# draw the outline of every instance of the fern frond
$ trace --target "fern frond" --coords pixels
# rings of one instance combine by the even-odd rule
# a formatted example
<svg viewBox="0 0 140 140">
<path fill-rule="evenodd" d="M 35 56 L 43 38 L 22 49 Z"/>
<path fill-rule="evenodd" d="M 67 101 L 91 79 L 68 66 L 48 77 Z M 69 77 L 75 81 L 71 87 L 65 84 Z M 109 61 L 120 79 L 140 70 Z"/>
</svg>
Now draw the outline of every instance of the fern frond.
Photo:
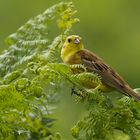
<svg viewBox="0 0 140 140">
<path fill-rule="evenodd" d="M 68 35 L 73 24 L 77 22 L 76 18 L 73 18 L 74 13 L 73 4 L 69 2 L 62 2 L 55 5 L 48 9 L 43 13 L 31 19 L 21 27 L 17 31 L 17 32 L 11 35 L 7 38 L 6 42 L 9 48 L 3 52 L 0 56 L 0 98 L 0 117 L 0 131 L 1 131 L 0 135 L 1 139 L 50 139 L 63 139 L 58 133 L 55 134 L 51 132 L 51 127 L 56 120 L 49 116 L 51 115 L 55 107 L 51 104 L 54 104 L 56 99 L 57 99 L 56 94 L 59 87 L 57 85 L 62 78 L 59 72 L 57 72 L 57 68 L 55 63 L 59 61 L 59 54 L 62 43 L 67 33 Z M 53 28 L 50 23 L 57 23 L 53 26 L 59 26 L 57 21 L 61 22 L 62 20 L 65 28 L 59 30 L 59 34 L 57 31 L 53 38 L 50 34 Z M 68 16 L 69 20 L 63 18 Z M 56 70 L 52 69 L 56 66 Z M 65 26 L 66 24 L 69 26 Z"/>
<path fill-rule="evenodd" d="M 39 58 L 41 61 L 48 61 L 45 63 L 50 62 L 56 62 L 59 58 L 60 60 L 60 52 L 59 54 L 60 50 L 60 46 L 62 46 L 62 35 L 60 35 L 56 37 L 52 42 L 53 43 L 49 45 L 47 50 L 43 51 L 43 54 L 40 55 Z"/>
<path fill-rule="evenodd" d="M 91 83 L 93 84 L 94 82 L 96 85 L 100 85 L 101 84 L 101 80 L 100 76 L 99 76 L 96 74 L 88 72 L 83 72 L 85 73 L 74 74 L 70 77 L 75 78 L 77 78 L 78 81 L 82 83 L 88 83 L 86 82 Z"/>
<path fill-rule="evenodd" d="M 85 66 L 81 64 L 73 64 L 75 65 L 70 65 L 70 68 L 74 71 L 81 71 L 78 73 L 82 72 L 86 72 L 87 71 Z"/>
</svg>

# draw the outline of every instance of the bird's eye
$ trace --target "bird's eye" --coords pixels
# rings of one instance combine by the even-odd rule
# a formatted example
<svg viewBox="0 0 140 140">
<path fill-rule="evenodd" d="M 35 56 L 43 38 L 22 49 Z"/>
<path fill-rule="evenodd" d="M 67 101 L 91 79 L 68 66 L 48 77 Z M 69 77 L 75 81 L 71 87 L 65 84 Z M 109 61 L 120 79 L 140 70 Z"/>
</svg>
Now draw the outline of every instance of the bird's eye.
<svg viewBox="0 0 140 140">
<path fill-rule="evenodd" d="M 72 41 L 69 37 L 68 40 L 69 43 Z"/>
</svg>

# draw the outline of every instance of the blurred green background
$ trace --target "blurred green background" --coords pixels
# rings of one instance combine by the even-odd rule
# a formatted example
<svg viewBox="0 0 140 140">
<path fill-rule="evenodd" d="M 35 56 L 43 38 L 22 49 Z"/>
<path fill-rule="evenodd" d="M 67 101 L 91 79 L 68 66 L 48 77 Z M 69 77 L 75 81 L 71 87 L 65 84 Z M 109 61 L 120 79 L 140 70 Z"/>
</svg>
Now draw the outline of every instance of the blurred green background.
<svg viewBox="0 0 140 140">
<path fill-rule="evenodd" d="M 140 1 L 138 0 L 91 0 L 74 0 L 75 8 L 78 10 L 77 17 L 82 21 L 73 28 L 73 34 L 77 34 L 83 37 L 86 48 L 87 48 L 93 51 L 103 58 L 103 59 L 118 71 L 130 84 L 133 88 L 140 87 L 140 34 Z M 52 5 L 57 3 L 62 0 L 40 0 L 36 1 L 32 0 L 1 0 L 0 3 L 0 52 L 8 47 L 4 43 L 4 39 L 10 34 L 14 32 L 29 19 L 41 13 L 46 9 Z M 64 132 L 64 136 L 70 135 L 68 129 L 72 126 L 74 122 L 82 113 L 81 105 L 74 102 L 70 95 L 61 94 L 66 97 L 61 102 L 59 105 L 61 109 L 57 111 L 57 115 L 59 119 L 56 129 Z"/>
</svg>

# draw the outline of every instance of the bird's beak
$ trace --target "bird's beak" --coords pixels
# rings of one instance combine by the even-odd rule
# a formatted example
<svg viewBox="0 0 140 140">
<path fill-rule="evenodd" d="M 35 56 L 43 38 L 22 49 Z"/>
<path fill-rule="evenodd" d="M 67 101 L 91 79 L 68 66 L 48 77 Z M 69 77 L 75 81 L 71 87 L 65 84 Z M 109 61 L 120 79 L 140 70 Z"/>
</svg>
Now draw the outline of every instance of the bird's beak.
<svg viewBox="0 0 140 140">
<path fill-rule="evenodd" d="M 80 41 L 77 37 L 74 42 L 75 44 L 79 44 L 80 42 Z"/>
</svg>

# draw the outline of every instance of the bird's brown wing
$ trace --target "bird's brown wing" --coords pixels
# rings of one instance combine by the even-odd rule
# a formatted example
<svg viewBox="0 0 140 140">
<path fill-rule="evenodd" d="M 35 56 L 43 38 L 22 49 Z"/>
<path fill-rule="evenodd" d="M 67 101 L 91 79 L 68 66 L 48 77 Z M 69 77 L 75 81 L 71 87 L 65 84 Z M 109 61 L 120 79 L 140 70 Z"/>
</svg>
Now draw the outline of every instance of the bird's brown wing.
<svg viewBox="0 0 140 140">
<path fill-rule="evenodd" d="M 86 67 L 88 71 L 94 72 L 100 75 L 102 79 L 102 82 L 106 84 L 111 87 L 112 87 L 121 92 L 129 96 L 136 98 L 138 100 L 140 100 L 140 96 L 135 93 L 132 89 L 119 74 L 115 71 L 103 61 L 103 60 L 93 53 L 87 50 L 82 50 L 78 52 L 77 51 L 77 56 L 78 54 L 81 58 L 82 62 Z"/>
</svg>

